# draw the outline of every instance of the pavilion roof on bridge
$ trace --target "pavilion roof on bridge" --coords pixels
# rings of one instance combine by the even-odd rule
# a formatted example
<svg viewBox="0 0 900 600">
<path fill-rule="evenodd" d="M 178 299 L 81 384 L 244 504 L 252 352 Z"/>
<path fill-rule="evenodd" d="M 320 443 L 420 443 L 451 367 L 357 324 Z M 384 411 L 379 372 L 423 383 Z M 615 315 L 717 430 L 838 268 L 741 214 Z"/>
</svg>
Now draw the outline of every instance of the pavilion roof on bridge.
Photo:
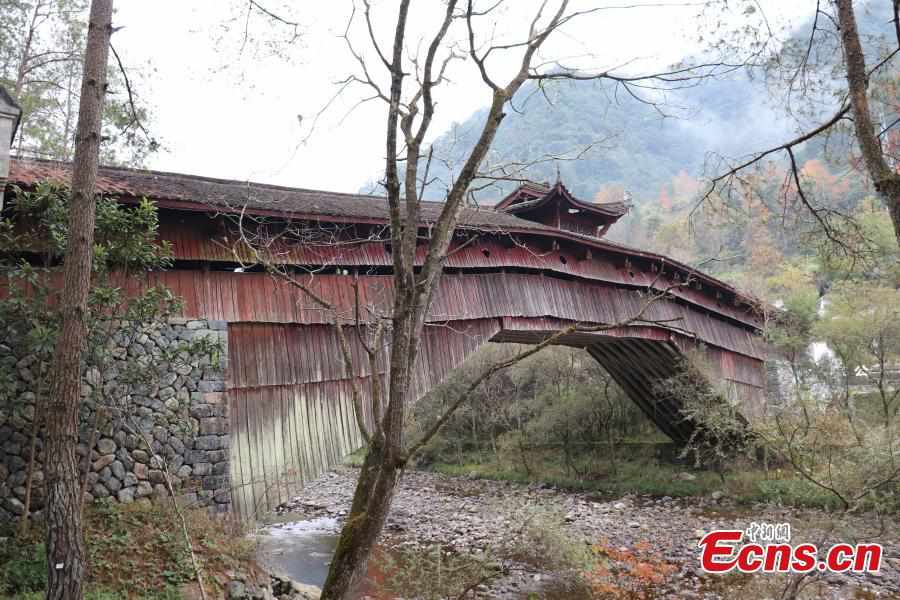
<svg viewBox="0 0 900 600">
<path fill-rule="evenodd" d="M 595 237 L 603 237 L 610 227 L 629 211 L 630 206 L 623 202 L 593 203 L 582 201 L 574 196 L 560 180 L 552 186 L 530 183 L 523 184 L 496 205 L 495 209 L 515 215 L 523 219 L 538 222 L 553 227 Z"/>
</svg>

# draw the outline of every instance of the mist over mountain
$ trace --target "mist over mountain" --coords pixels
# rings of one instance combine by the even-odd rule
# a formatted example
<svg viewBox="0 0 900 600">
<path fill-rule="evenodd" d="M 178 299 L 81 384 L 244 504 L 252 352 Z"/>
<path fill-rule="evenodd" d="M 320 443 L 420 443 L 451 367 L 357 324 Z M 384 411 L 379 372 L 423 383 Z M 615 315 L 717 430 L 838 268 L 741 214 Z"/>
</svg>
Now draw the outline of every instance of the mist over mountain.
<svg viewBox="0 0 900 600">
<path fill-rule="evenodd" d="M 500 165 L 530 165 L 516 176 L 553 183 L 558 175 L 573 193 L 586 200 L 618 200 L 626 193 L 636 207 L 659 201 L 666 205 L 665 195 L 677 192 L 672 185 L 674 178 L 697 180 L 719 174 L 722 164 L 715 164 L 717 157 L 737 158 L 784 142 L 825 116 L 830 116 L 836 105 L 827 92 L 844 86 L 841 70 L 826 75 L 819 84 L 818 105 L 809 104 L 804 126 L 800 126 L 784 107 L 784 99 L 772 94 L 763 78 L 750 76 L 745 70 L 699 81 L 694 85 L 673 91 L 633 88 L 634 95 L 612 81 L 548 81 L 540 88 L 531 82 L 520 91 L 502 123 L 482 171 Z M 428 175 L 436 180 L 426 191 L 426 198 L 439 199 L 477 139 L 487 112 L 483 108 L 461 123 L 457 123 L 434 141 L 434 159 Z M 892 36 L 889 11 L 880 5 L 861 11 L 858 20 L 871 63 L 882 36 Z M 500 181 L 476 194 L 479 203 L 494 204 L 518 184 L 511 181 Z M 824 159 L 824 141 L 817 138 L 795 149 L 800 165 L 811 159 Z M 804 49 L 812 23 L 800 23 L 791 42 Z M 829 64 L 833 56 L 827 51 L 816 59 Z"/>
<path fill-rule="evenodd" d="M 709 81 L 693 88 L 659 94 L 646 94 L 657 106 L 638 100 L 611 82 L 554 82 L 540 90 L 532 83 L 520 93 L 524 100 L 507 112 L 486 165 L 532 163 L 523 174 L 537 181 L 555 181 L 557 173 L 572 191 L 582 198 L 591 199 L 605 186 L 618 186 L 629 192 L 635 202 L 659 195 L 661 187 L 681 172 L 697 177 L 703 174 L 705 159 L 712 153 L 728 156 L 748 154 L 791 134 L 791 121 L 771 107 L 763 85 L 740 75 Z M 451 168 L 457 168 L 476 140 L 486 114 L 482 109 L 435 140 L 435 156 L 448 161 L 431 167 L 431 174 L 441 181 L 428 190 L 433 197 L 439 197 L 443 183 L 451 179 Z M 482 193 L 478 200 L 491 204 L 516 184 L 504 182 Z"/>
</svg>

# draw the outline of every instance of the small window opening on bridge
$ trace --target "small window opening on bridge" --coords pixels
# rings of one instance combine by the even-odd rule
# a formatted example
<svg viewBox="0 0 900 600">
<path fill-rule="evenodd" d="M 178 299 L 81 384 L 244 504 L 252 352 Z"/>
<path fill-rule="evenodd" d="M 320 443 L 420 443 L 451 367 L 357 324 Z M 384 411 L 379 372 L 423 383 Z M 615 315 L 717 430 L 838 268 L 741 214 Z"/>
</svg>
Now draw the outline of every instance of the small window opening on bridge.
<svg viewBox="0 0 900 600">
<path fill-rule="evenodd" d="M 629 271 L 629 274 L 630 278 L 634 278 L 635 276 L 635 275 L 634 271 Z"/>
<path fill-rule="evenodd" d="M 490 258 L 491 254 L 490 250 L 488 249 L 482 249 L 481 251 L 485 258 Z"/>
<path fill-rule="evenodd" d="M 389 243 L 385 243 L 384 245 L 384 249 L 387 254 L 392 254 L 392 245 Z"/>
<path fill-rule="evenodd" d="M 569 208 L 567 212 L 570 214 L 579 214 L 581 210 L 577 209 Z"/>
<path fill-rule="evenodd" d="M 565 256 L 561 255 L 559 257 L 560 262 L 564 265 L 567 264 L 567 260 Z"/>
</svg>

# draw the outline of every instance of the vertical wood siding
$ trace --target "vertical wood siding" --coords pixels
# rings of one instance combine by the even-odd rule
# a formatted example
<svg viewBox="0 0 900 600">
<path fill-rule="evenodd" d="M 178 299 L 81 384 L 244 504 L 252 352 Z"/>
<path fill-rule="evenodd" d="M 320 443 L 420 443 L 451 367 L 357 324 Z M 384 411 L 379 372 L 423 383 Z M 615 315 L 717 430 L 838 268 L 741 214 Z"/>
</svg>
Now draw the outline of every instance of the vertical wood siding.
<svg viewBox="0 0 900 600">
<path fill-rule="evenodd" d="M 231 436 L 231 475 L 235 508 L 243 517 L 252 518 L 271 510 L 295 495 L 300 486 L 337 464 L 348 454 L 361 447 L 363 440 L 357 426 L 352 397 L 352 385 L 345 375 L 335 330 L 332 326 L 245 323 L 229 325 L 229 367 L 227 395 L 232 417 Z M 417 399 L 438 383 L 476 349 L 500 331 L 500 321 L 491 319 L 426 327 L 419 358 L 414 371 L 411 395 Z M 371 425 L 373 419 L 368 395 L 372 375 L 351 327 L 348 338 L 352 340 L 358 384 L 365 397 L 364 407 L 365 421 Z M 385 356 L 376 375 L 384 381 Z"/>
</svg>

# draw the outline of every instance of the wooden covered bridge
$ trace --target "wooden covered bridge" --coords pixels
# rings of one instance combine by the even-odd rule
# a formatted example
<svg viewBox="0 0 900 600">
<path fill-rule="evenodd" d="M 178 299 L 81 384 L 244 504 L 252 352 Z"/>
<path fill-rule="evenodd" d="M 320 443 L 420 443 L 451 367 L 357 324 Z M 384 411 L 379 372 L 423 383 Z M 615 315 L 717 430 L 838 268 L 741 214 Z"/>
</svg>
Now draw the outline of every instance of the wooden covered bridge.
<svg viewBox="0 0 900 600">
<path fill-rule="evenodd" d="M 231 481 L 237 506 L 273 506 L 287 499 L 291 486 L 272 483 L 307 481 L 361 444 L 352 412 L 350 387 L 340 357 L 331 317 L 289 285 L 263 272 L 240 268 L 247 255 L 237 243 L 236 216 L 252 217 L 256 228 L 295 224 L 295 231 L 317 232 L 305 238 L 291 235 L 276 243 L 278 260 L 346 314 L 352 312 L 357 292 L 363 304 L 383 305 L 391 292 L 391 246 L 386 240 L 387 208 L 384 198 L 299 189 L 178 174 L 101 167 L 98 190 L 127 204 L 145 197 L 158 203 L 161 238 L 171 241 L 176 262 L 170 271 L 146 274 L 146 281 L 130 281 L 132 287 L 160 281 L 184 299 L 184 317 L 227 322 L 228 350 L 226 395 L 230 422 Z M 649 288 L 663 289 L 687 281 L 648 309 L 644 323 L 597 333 L 577 333 L 560 341 L 589 351 L 657 426 L 674 440 L 683 442 L 691 435 L 692 424 L 680 416 L 678 404 L 657 385 L 676 374 L 683 354 L 694 349 L 703 353 L 719 381 L 747 412 L 759 411 L 765 402 L 764 347 L 757 337 L 763 323 L 754 301 L 722 282 L 668 258 L 605 240 L 606 231 L 628 210 L 622 203 L 594 204 L 577 200 L 559 183 L 553 186 L 523 185 L 494 208 L 465 208 L 431 312 L 414 378 L 415 394 L 422 395 L 487 341 L 533 343 L 571 323 L 606 324 L 622 322 L 642 309 Z M 12 160 L 9 181 L 25 187 L 42 180 L 67 180 L 70 165 L 40 161 Z M 441 204 L 424 203 L 423 236 Z M 361 365 L 359 378 L 371 376 Z"/>
</svg>

